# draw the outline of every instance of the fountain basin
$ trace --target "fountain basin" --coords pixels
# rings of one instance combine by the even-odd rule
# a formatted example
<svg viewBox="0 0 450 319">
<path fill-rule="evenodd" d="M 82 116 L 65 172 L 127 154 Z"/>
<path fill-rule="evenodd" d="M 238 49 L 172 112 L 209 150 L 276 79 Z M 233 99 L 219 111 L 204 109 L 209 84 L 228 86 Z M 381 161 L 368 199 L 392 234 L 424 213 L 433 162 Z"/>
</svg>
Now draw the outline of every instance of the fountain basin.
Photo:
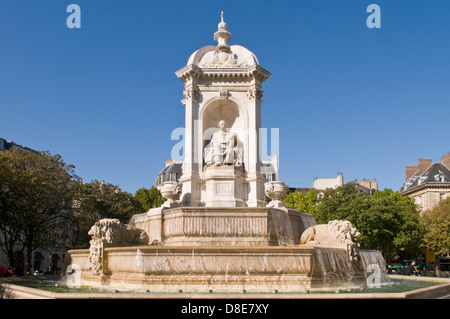
<svg viewBox="0 0 450 319">
<path fill-rule="evenodd" d="M 363 299 L 396 299 L 429 298 L 435 299 L 448 298 L 450 293 L 450 278 L 412 277 L 393 275 L 387 275 L 389 283 L 377 288 L 366 288 L 362 290 L 349 290 L 342 289 L 339 294 L 334 291 L 312 290 L 307 293 L 279 293 L 275 292 L 265 293 L 245 293 L 241 292 L 236 294 L 222 293 L 187 293 L 173 292 L 155 293 L 150 291 L 134 290 L 115 290 L 102 287 L 98 289 L 87 287 L 66 287 L 64 278 L 57 276 L 46 275 L 42 276 L 36 276 L 9 278 L 1 278 L 0 283 L 0 299 L 152 299 L 156 300 L 165 299 L 243 299 Z"/>
<path fill-rule="evenodd" d="M 366 281 L 365 269 L 362 261 L 356 263 L 348 261 L 346 250 L 340 248 L 306 245 L 295 245 L 291 246 L 251 246 L 247 247 L 235 246 L 188 246 L 140 246 L 103 248 L 103 272 L 96 275 L 89 269 L 89 250 L 76 250 L 68 251 L 63 269 L 70 265 L 77 270 L 71 277 L 81 286 L 121 288 L 139 290 L 149 290 L 153 292 L 185 292 L 204 293 L 210 291 L 226 293 L 268 293 L 274 291 L 282 293 L 296 293 L 311 289 L 329 286 L 335 284 L 351 283 L 351 285 L 365 285 Z M 367 255 L 380 254 L 376 250 Z M 323 257 L 325 251 L 331 258 Z M 378 266 L 384 270 L 384 265 Z"/>
</svg>

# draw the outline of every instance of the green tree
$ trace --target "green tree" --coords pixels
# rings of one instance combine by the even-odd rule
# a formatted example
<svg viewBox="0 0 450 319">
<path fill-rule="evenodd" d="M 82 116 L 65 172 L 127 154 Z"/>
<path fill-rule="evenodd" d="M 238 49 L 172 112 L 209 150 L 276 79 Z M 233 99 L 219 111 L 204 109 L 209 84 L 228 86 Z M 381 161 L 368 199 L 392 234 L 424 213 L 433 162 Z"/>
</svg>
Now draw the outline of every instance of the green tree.
<svg viewBox="0 0 450 319">
<path fill-rule="evenodd" d="M 406 252 L 410 254 L 415 253 L 419 253 L 422 239 L 422 229 L 419 223 L 418 216 L 418 212 L 414 203 L 409 197 L 403 197 L 397 192 L 387 189 L 381 191 L 377 191 L 371 196 L 369 192 L 361 189 L 356 182 L 351 182 L 333 189 L 327 189 L 324 194 L 323 198 L 318 201 L 314 215 L 318 224 L 325 224 L 332 220 L 348 220 L 356 227 L 361 234 L 359 240 L 362 248 L 382 250 L 390 257 L 398 251 Z"/>
<path fill-rule="evenodd" d="M 114 218 L 119 219 L 122 223 L 127 223 L 133 215 L 143 211 L 142 204 L 134 198 L 133 194 L 127 192 L 123 192 L 118 186 L 100 181 L 95 180 L 86 185 L 91 196 L 89 196 L 85 199 L 91 210 L 96 213 L 102 218 Z"/>
<path fill-rule="evenodd" d="M 392 245 L 386 242 L 384 248 L 384 250 L 389 257 L 393 257 L 393 254 L 399 251 L 404 252 L 409 255 L 416 255 L 420 253 L 421 249 L 423 233 L 422 228 L 419 222 L 419 213 L 413 199 L 407 196 L 403 196 L 398 193 L 390 189 L 385 189 L 382 191 L 376 191 L 371 199 L 372 207 L 378 207 L 384 204 L 385 206 L 390 208 L 390 211 L 380 217 L 387 223 L 386 228 L 386 236 L 384 239 L 392 237 Z"/>
<path fill-rule="evenodd" d="M 310 189 L 307 193 L 296 192 L 292 192 L 288 190 L 284 199 L 286 206 L 292 208 L 296 209 L 302 213 L 313 215 L 315 215 L 315 211 L 317 207 L 318 199 L 318 195 L 314 189 Z"/>
<path fill-rule="evenodd" d="M 370 249 L 374 249 L 381 250 L 390 254 L 395 250 L 395 245 L 394 241 L 397 234 L 400 231 L 401 215 L 399 208 L 388 198 L 382 198 L 376 201 L 371 201 L 369 206 L 366 210 L 361 211 L 354 222 L 355 226 L 361 234 L 361 235 L 358 239 L 362 247 Z"/>
<path fill-rule="evenodd" d="M 356 182 L 350 182 L 336 188 L 329 188 L 325 191 L 323 196 L 318 203 L 316 211 L 314 216 L 318 224 L 325 224 L 332 220 L 347 220 L 356 226 L 359 214 L 368 210 L 370 206 L 369 200 L 370 196 L 368 192 L 362 192 L 357 186 Z"/>
<path fill-rule="evenodd" d="M 406 196 L 402 196 L 399 192 L 388 189 L 382 191 L 378 191 L 374 194 L 373 199 L 376 200 L 380 195 L 388 197 L 399 210 L 399 220 L 398 222 L 400 226 L 398 231 L 394 239 L 395 250 L 404 252 L 408 255 L 419 255 L 422 251 L 421 247 L 423 240 L 423 228 L 419 221 L 419 212 L 413 198 Z M 388 256 L 393 257 L 393 254 Z"/>
<path fill-rule="evenodd" d="M 153 208 L 161 206 L 161 204 L 165 201 L 162 197 L 158 189 L 154 186 L 153 186 L 149 189 L 143 187 L 137 190 L 134 196 L 136 200 L 140 202 L 145 212 Z"/>
<path fill-rule="evenodd" d="M 65 232 L 67 239 L 67 243 L 70 248 L 80 248 L 88 246 L 90 238 L 88 232 L 97 220 L 104 218 L 112 218 L 120 220 L 123 223 L 128 223 L 133 215 L 143 212 L 144 210 L 140 202 L 130 193 L 124 192 L 117 186 L 103 181 L 94 180 L 89 183 L 78 182 L 73 184 L 73 198 L 72 213 L 67 220 Z"/>
<path fill-rule="evenodd" d="M 71 186 L 74 176 L 74 166 L 66 164 L 58 154 L 53 156 L 48 153 L 37 154 L 12 150 L 5 150 L 0 152 L 0 228 L 5 238 L 5 244 L 2 248 L 8 256 L 11 265 L 15 264 L 14 255 L 12 251 L 13 240 L 23 243 L 21 252 L 27 251 L 27 271 L 31 270 L 31 252 L 38 247 L 47 248 L 53 244 L 55 237 L 59 235 L 58 230 L 65 216 L 70 213 L 71 205 Z"/>
<path fill-rule="evenodd" d="M 420 217 L 420 221 L 424 228 L 424 245 L 427 250 L 439 255 L 442 254 L 450 253 L 450 198 L 447 198 L 432 209 L 424 211 Z"/>
</svg>

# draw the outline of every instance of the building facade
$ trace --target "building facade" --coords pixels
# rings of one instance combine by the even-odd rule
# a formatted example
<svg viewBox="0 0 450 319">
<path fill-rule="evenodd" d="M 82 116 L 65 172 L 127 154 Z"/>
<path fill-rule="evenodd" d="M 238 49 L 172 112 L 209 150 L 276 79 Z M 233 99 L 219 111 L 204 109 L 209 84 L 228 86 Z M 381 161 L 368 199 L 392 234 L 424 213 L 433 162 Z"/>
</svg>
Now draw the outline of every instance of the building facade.
<svg viewBox="0 0 450 319">
<path fill-rule="evenodd" d="M 333 189 L 344 185 L 344 180 L 342 172 L 338 172 L 336 178 L 315 178 L 312 188 L 290 188 L 290 190 L 294 192 L 298 192 L 307 193 L 309 190 L 314 189 L 319 197 L 323 197 L 325 191 L 329 188 Z M 375 179 L 371 180 L 367 179 L 357 180 L 356 182 L 359 188 L 364 191 L 369 191 L 372 195 L 378 188 L 377 180 Z"/>
<path fill-rule="evenodd" d="M 335 188 L 341 186 L 343 186 L 343 173 L 338 173 L 336 178 L 318 178 L 316 177 L 313 183 L 313 187 L 312 187 L 319 195 L 324 193 L 327 188 Z"/>
<path fill-rule="evenodd" d="M 0 138 L 0 151 L 3 150 L 9 150 L 13 149 L 17 150 L 21 152 L 27 152 L 36 154 L 40 154 L 40 152 L 36 150 L 18 144 L 12 141 L 9 141 L 2 138 Z"/>
<path fill-rule="evenodd" d="M 418 161 L 418 165 L 407 165 L 405 168 L 405 173 L 406 181 L 400 189 L 398 193 L 413 198 L 418 206 L 419 211 L 423 211 L 431 209 L 441 201 L 444 200 L 450 196 L 450 153 L 449 153 L 441 157 L 441 161 L 433 163 L 432 159 L 424 158 L 420 158 Z"/>
</svg>

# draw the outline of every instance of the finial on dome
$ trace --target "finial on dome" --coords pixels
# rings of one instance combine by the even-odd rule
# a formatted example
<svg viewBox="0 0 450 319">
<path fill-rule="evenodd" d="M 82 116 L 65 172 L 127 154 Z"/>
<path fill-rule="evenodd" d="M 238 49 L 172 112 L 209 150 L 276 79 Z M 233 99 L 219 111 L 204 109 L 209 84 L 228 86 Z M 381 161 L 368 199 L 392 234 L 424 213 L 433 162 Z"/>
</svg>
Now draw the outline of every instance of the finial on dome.
<svg viewBox="0 0 450 319">
<path fill-rule="evenodd" d="M 229 42 L 231 38 L 231 33 L 227 31 L 227 24 L 224 22 L 223 11 L 221 11 L 221 21 L 218 25 L 218 30 L 214 35 L 214 40 L 218 42 L 217 50 L 220 51 L 229 51 L 230 47 L 227 44 L 228 40 Z"/>
</svg>

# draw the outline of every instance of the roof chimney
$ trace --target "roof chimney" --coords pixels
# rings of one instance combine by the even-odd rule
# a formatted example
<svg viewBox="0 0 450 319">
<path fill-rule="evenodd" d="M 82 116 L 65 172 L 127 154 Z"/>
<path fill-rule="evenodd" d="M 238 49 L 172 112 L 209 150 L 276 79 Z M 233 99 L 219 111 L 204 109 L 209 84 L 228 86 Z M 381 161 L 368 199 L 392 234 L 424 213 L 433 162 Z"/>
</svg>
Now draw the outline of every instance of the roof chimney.
<svg viewBox="0 0 450 319">
<path fill-rule="evenodd" d="M 406 181 L 410 178 L 414 176 L 414 175 L 417 171 L 418 170 L 418 166 L 414 165 L 408 165 L 404 167 L 406 168 L 405 169 Z"/>
<path fill-rule="evenodd" d="M 172 159 L 168 160 L 166 160 L 166 167 L 167 167 L 173 164 L 174 163 L 176 163 L 176 160 Z"/>
<path fill-rule="evenodd" d="M 342 173 L 338 173 L 337 178 L 337 186 L 343 186 L 343 173 L 341 172 Z"/>
<path fill-rule="evenodd" d="M 419 175 L 422 175 L 425 171 L 432 163 L 432 159 L 422 158 L 421 157 L 418 161 L 419 173 Z"/>
<path fill-rule="evenodd" d="M 450 152 L 445 155 L 441 157 L 441 163 L 445 166 L 450 170 Z"/>
</svg>

